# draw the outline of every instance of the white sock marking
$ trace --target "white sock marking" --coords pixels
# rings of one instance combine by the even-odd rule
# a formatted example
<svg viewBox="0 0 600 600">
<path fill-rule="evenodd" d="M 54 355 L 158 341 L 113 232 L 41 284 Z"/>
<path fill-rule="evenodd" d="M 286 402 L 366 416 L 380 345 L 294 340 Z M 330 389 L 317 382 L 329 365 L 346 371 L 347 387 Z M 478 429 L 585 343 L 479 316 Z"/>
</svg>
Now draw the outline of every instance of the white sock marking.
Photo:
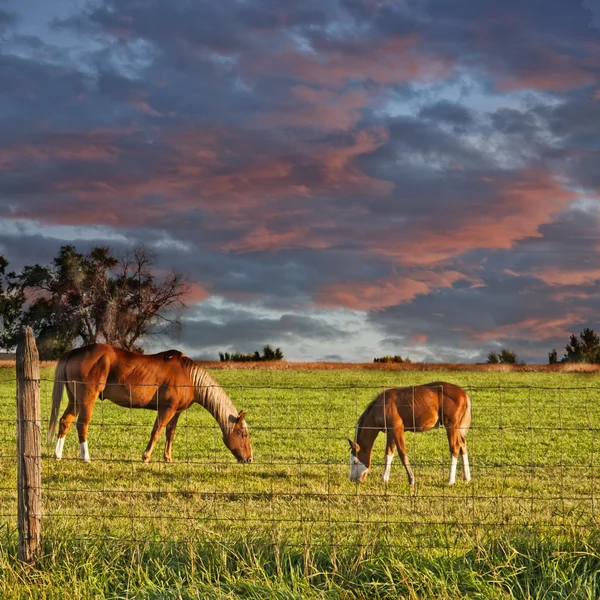
<svg viewBox="0 0 600 600">
<path fill-rule="evenodd" d="M 350 457 L 350 468 L 351 466 L 350 475 L 350 482 L 360 482 L 362 475 L 369 470 L 356 456 L 352 455 Z"/>
<path fill-rule="evenodd" d="M 86 440 L 85 442 L 81 443 L 80 442 L 81 459 L 87 462 L 90 462 L 90 457 L 88 449 L 88 444 Z"/>
<path fill-rule="evenodd" d="M 466 452 L 462 455 L 463 463 L 463 479 L 467 482 L 471 480 L 470 468 L 469 465 L 468 455 Z"/>
<path fill-rule="evenodd" d="M 449 478 L 448 485 L 452 485 L 455 483 L 456 471 L 458 459 L 458 457 L 451 456 L 451 460 L 450 473 Z"/>
<path fill-rule="evenodd" d="M 386 454 L 385 459 L 385 467 L 382 479 L 383 482 L 389 482 L 391 467 L 392 462 L 394 457 L 394 454 Z"/>
<path fill-rule="evenodd" d="M 57 440 L 54 453 L 54 457 L 58 460 L 62 459 L 63 449 L 65 441 L 65 437 L 59 438 Z"/>
</svg>

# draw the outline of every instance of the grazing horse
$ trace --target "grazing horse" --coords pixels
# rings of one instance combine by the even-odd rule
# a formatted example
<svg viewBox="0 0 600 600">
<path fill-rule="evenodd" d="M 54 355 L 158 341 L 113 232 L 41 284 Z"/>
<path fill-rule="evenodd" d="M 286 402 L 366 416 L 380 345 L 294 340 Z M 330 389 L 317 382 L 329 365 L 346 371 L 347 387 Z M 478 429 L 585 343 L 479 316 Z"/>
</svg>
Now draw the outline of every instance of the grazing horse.
<svg viewBox="0 0 600 600">
<path fill-rule="evenodd" d="M 176 426 L 181 412 L 196 402 L 208 410 L 221 428 L 224 443 L 240 463 L 252 462 L 252 452 L 244 411 L 239 412 L 224 391 L 210 375 L 176 349 L 152 355 L 144 355 L 119 349 L 105 344 L 92 344 L 69 352 L 62 356 L 56 367 L 49 432 L 49 439 L 53 438 L 63 393 L 66 384 L 68 405 L 59 422 L 58 438 L 54 453 L 54 458 L 61 459 L 66 433 L 76 417 L 82 461 L 90 461 L 87 440 L 87 432 L 97 398 L 102 394 L 119 406 L 131 408 L 144 408 L 158 411 L 150 439 L 142 458 L 143 463 L 148 463 L 153 449 L 162 431 L 166 427 L 165 461 L 171 462 L 171 448 Z"/>
<path fill-rule="evenodd" d="M 442 382 L 433 382 L 428 384 L 387 390 L 378 395 L 366 408 L 358 420 L 355 441 L 350 440 L 350 481 L 360 483 L 364 481 L 370 468 L 372 449 L 379 432 L 384 431 L 386 435 L 385 468 L 382 480 L 388 483 L 394 452 L 396 448 L 407 472 L 409 484 L 413 486 L 415 479 L 408 459 L 404 431 L 420 432 L 429 430 L 443 423 L 446 429 L 451 455 L 450 474 L 448 484 L 452 486 L 455 482 L 458 455 L 462 456 L 464 481 L 471 480 L 465 437 L 471 424 L 471 400 L 464 390 L 453 384 Z"/>
</svg>

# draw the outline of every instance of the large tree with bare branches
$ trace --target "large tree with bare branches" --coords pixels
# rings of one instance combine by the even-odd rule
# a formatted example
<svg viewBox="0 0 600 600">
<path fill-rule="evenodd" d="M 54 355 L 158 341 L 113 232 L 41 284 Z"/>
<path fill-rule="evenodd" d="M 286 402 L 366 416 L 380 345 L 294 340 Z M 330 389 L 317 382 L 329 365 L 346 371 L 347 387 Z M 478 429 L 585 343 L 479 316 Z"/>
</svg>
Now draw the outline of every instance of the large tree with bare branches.
<svg viewBox="0 0 600 600">
<path fill-rule="evenodd" d="M 184 300 L 190 285 L 185 275 L 174 270 L 161 277 L 157 275 L 156 254 L 146 246 L 138 245 L 121 256 L 115 256 L 107 247 L 97 247 L 85 254 L 77 252 L 74 246 L 66 245 L 61 248 L 51 265 L 25 267 L 19 279 L 30 300 L 29 306 L 23 317 L 24 323 L 31 324 L 37 334 L 41 353 L 48 357 L 56 357 L 77 343 L 103 342 L 126 349 L 141 351 L 141 341 L 150 337 L 171 334 L 180 328 L 180 314 L 185 307 Z"/>
</svg>

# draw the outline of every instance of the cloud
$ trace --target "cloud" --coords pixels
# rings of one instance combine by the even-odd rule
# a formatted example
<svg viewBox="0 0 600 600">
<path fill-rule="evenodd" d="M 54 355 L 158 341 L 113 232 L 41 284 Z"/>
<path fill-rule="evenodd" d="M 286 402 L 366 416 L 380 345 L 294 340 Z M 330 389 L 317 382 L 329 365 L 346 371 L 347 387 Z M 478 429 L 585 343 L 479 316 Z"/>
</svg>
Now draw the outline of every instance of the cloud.
<svg viewBox="0 0 600 600">
<path fill-rule="evenodd" d="M 598 228 L 600 104 L 597 100 L 600 38 L 593 5 L 558 0 L 394 3 L 353 0 L 257 0 L 251 3 L 109 0 L 89 4 L 51 3 L 33 11 L 26 3 L 11 3 L 11 13 L 0 11 L 0 128 L 0 211 L 15 227 L 0 229 L 0 244 L 14 265 L 47 261 L 70 236 L 80 245 L 108 242 L 119 247 L 135 239 L 160 244 L 161 269 L 180 268 L 196 282 L 189 300 L 205 312 L 190 312 L 184 333 L 189 352 L 281 341 L 296 356 L 350 355 L 369 359 L 389 339 L 420 357 L 475 359 L 500 343 L 519 345 L 526 357 L 541 359 L 566 331 L 593 322 L 598 293 Z M 225 298 L 218 315 L 206 316 L 214 298 Z M 346 334 L 348 321 L 359 323 L 351 341 Z"/>
</svg>

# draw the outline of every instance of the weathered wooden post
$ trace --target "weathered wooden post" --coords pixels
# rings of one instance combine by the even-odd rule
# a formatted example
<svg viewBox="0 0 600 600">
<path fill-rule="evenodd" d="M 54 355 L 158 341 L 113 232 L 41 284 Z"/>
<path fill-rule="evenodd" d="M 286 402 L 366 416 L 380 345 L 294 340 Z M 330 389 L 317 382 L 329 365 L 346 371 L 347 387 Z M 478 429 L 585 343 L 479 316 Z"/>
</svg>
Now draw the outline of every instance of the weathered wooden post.
<svg viewBox="0 0 600 600">
<path fill-rule="evenodd" d="M 39 356 L 31 327 L 26 327 L 22 338 L 17 347 L 16 363 L 17 379 L 17 450 L 18 472 L 17 488 L 18 502 L 18 529 L 19 537 L 18 556 L 21 561 L 35 566 L 37 559 L 37 553 L 41 540 L 41 522 L 42 512 L 41 489 L 41 421 Z"/>
</svg>

